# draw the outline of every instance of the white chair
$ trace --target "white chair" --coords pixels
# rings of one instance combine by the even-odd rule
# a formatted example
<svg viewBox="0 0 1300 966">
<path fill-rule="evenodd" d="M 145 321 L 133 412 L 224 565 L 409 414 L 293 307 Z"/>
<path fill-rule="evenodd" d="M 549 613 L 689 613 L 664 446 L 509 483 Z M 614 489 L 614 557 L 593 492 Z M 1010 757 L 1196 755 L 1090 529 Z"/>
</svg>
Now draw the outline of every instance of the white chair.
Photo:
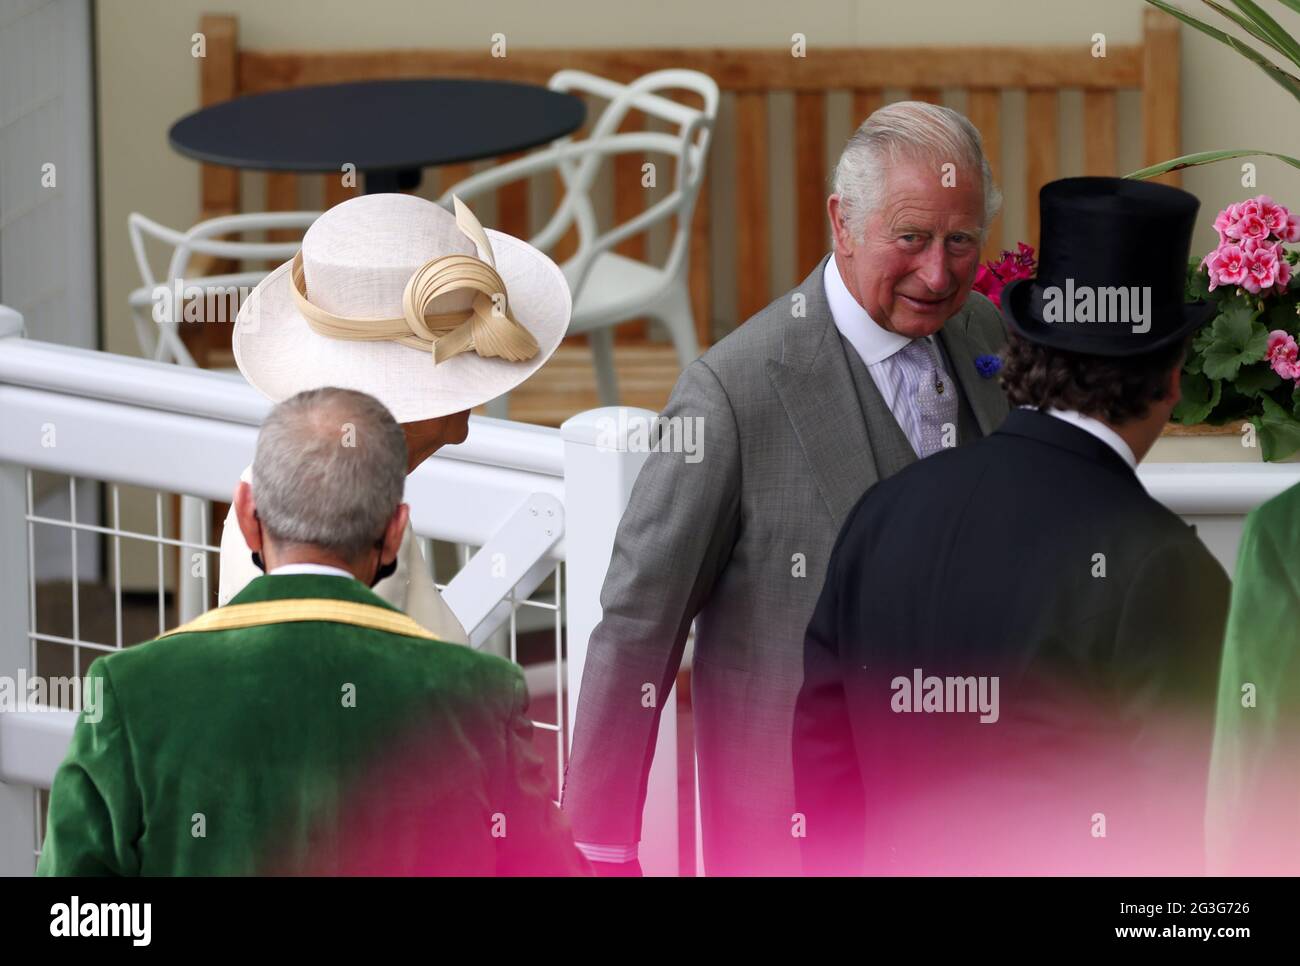
<svg viewBox="0 0 1300 966">
<path fill-rule="evenodd" d="M 218 275 L 203 275 L 202 266 L 193 265 L 196 256 L 216 259 L 267 260 L 279 264 L 291 258 L 300 246 L 300 241 L 258 242 L 220 240 L 219 236 L 272 229 L 306 229 L 320 212 L 270 212 L 229 215 L 206 220 L 183 232 L 163 226 L 136 212 L 128 216 L 128 232 L 143 284 L 129 294 L 129 303 L 143 356 L 154 360 L 193 366 L 197 365 L 180 336 L 178 310 L 184 307 L 173 298 L 177 287 L 199 286 L 208 290 L 251 289 L 271 271 L 265 268 Z M 172 248 L 166 272 L 161 276 L 155 275 L 145 248 L 148 237 Z"/>
<path fill-rule="evenodd" d="M 228 308 L 234 310 L 245 289 L 251 290 L 271 269 L 263 268 L 210 276 L 195 259 L 267 260 L 277 265 L 294 256 L 301 241 L 253 242 L 220 240 L 219 236 L 272 229 L 306 229 L 320 212 L 272 212 L 229 215 L 202 221 L 183 233 L 161 225 L 135 212 L 128 216 L 128 230 L 143 285 L 130 293 L 128 299 L 143 356 L 154 360 L 193 367 L 197 364 L 181 338 L 179 325 L 186 287 L 197 286 L 206 293 L 234 293 Z M 207 501 L 183 495 L 180 502 L 180 539 L 188 546 L 198 546 L 211 510 Z M 182 568 L 177 580 L 178 608 L 183 621 L 197 616 L 207 607 L 202 578 L 194 576 L 189 568 Z M 165 274 L 155 275 L 145 246 L 148 238 L 172 248 Z M 238 370 L 228 367 L 215 370 L 234 374 Z M 179 300 L 174 296 L 178 286 L 183 294 Z"/>
<path fill-rule="evenodd" d="M 649 73 L 626 85 L 576 70 L 558 71 L 547 85 L 553 90 L 586 93 L 609 100 L 586 139 L 577 142 L 567 137 L 542 150 L 473 175 L 444 192 L 439 202 L 449 206 L 452 194 L 467 202 L 480 194 L 549 169 L 559 169 L 566 194 L 547 224 L 530 242 L 545 252 L 554 247 L 573 224 L 578 234 L 577 252 L 561 265 L 573 293 L 574 305 L 570 333 L 587 332 L 594 356 L 600 404 L 616 405 L 619 397 L 613 359 L 613 326 L 632 318 L 645 317 L 658 321 L 667 329 L 683 368 L 699 355 L 689 291 L 689 253 L 691 217 L 704 175 L 719 97 L 717 84 L 707 75 L 691 70 L 671 69 Z M 602 162 L 614 155 L 631 152 L 669 155 L 676 160 L 672 190 L 644 211 L 603 233 L 599 231 L 590 192 Z M 613 252 L 615 245 L 673 217 L 677 221 L 666 260 L 661 267 Z M 631 109 L 673 124 L 673 132 L 615 132 Z M 702 109 L 691 108 L 656 92 L 673 89 L 691 90 L 702 97 Z M 488 404 L 488 415 L 505 417 L 508 404 L 506 396 Z"/>
</svg>

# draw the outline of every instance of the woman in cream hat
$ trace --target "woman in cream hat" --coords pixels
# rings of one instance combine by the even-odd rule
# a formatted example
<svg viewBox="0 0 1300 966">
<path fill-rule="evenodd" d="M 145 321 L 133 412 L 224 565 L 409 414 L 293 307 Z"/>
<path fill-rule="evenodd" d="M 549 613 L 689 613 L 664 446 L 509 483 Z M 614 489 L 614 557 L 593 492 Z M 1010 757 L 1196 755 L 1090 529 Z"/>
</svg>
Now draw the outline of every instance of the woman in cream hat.
<svg viewBox="0 0 1300 966">
<path fill-rule="evenodd" d="M 571 297 L 565 278 L 552 259 L 520 239 L 482 227 L 469 209 L 454 198 L 455 214 L 417 196 L 376 193 L 353 198 L 326 211 L 306 231 L 299 254 L 267 275 L 240 307 L 233 336 L 234 358 L 250 385 L 277 403 L 305 389 L 334 385 L 369 393 L 386 405 L 405 432 L 409 452 L 408 473 L 444 445 L 465 441 L 469 410 L 517 386 L 540 367 L 556 349 L 569 324 Z M 374 585 L 375 592 L 443 640 L 467 644 L 466 632 L 437 593 L 408 524 L 396 561 Z M 221 545 L 219 603 L 224 605 L 260 572 L 231 510 L 226 520 Z M 239 486 L 251 485 L 250 469 L 245 469 Z"/>
</svg>

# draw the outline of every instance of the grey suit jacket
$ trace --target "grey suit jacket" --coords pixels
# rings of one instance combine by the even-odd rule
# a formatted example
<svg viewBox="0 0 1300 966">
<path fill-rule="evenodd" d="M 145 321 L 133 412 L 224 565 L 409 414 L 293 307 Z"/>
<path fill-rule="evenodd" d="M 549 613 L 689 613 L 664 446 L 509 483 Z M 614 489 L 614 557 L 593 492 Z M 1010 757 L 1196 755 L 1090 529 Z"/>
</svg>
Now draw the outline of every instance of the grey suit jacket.
<svg viewBox="0 0 1300 966">
<path fill-rule="evenodd" d="M 841 523 L 865 489 L 915 456 L 874 453 L 872 440 L 908 444 L 865 372 L 856 382 L 824 294 L 824 260 L 797 288 L 776 300 L 682 371 L 663 416 L 702 417 L 702 459 L 688 463 L 683 454 L 651 452 L 637 479 L 618 530 L 602 595 L 603 617 L 590 638 L 563 800 L 577 842 L 630 845 L 639 841 L 646 782 L 658 725 L 659 703 L 643 701 L 646 682 L 664 696 L 674 682 L 692 620 L 696 626 L 692 689 L 706 870 L 711 874 L 796 873 L 800 870 L 791 749 L 793 709 L 802 680 L 802 643 Z M 999 350 L 1005 337 L 1000 315 L 988 300 L 974 293 L 939 336 L 981 436 L 995 429 L 1008 410 L 997 381 L 979 376 L 973 359 Z"/>
</svg>

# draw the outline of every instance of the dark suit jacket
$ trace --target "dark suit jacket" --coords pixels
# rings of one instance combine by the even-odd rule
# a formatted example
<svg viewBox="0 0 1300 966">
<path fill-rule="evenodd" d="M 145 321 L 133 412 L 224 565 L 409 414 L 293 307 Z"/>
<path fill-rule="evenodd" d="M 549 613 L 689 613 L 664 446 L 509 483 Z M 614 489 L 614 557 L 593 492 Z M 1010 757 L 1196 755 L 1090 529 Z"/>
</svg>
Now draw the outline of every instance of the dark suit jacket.
<svg viewBox="0 0 1300 966">
<path fill-rule="evenodd" d="M 696 631 L 691 690 L 705 864 L 709 874 L 799 874 L 801 854 L 790 832 L 795 809 L 789 731 L 801 678 L 801 642 L 845 515 L 870 484 L 916 456 L 860 361 L 846 353 L 827 303 L 823 279 L 827 258 L 793 291 L 774 301 L 684 370 L 664 411 L 664 417 L 702 420 L 702 459 L 692 462 L 666 448 L 649 454 L 632 490 L 617 533 L 601 597 L 602 619 L 591 635 L 579 696 L 563 806 L 579 843 L 632 845 L 641 839 L 641 819 L 662 701 L 646 701 L 646 683 L 666 696 L 680 668 L 685 642 L 693 620 Z M 996 381 L 980 377 L 974 360 L 1001 348 L 1004 333 L 1000 315 L 984 296 L 974 293 L 938 337 L 952 365 L 952 377 L 973 414 L 971 437 L 991 432 L 1003 419 L 1007 404 Z M 861 399 L 852 373 L 857 360 L 865 393 Z"/>
<path fill-rule="evenodd" d="M 809 872 L 936 873 L 1197 872 L 1203 864 L 1201 826 L 1216 678 L 1229 588 L 1225 574 L 1188 525 L 1148 495 L 1133 471 L 1109 446 L 1084 430 L 1044 413 L 1020 409 L 987 439 L 918 462 L 868 491 L 844 523 L 805 642 L 805 680 L 796 705 L 793 746 L 797 806 L 805 820 L 804 863 Z"/>
</svg>

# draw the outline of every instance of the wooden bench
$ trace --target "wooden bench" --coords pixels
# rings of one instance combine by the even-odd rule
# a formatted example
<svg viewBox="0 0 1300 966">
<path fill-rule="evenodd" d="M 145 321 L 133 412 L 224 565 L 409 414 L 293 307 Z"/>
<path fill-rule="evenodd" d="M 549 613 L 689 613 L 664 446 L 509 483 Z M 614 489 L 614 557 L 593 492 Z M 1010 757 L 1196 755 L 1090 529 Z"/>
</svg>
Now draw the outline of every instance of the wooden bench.
<svg viewBox="0 0 1300 966">
<path fill-rule="evenodd" d="M 734 101 L 734 216 L 722 223 L 709 199 L 713 185 L 706 181 L 692 224 L 692 294 L 701 345 L 712 343 L 712 285 L 721 283 L 710 267 L 714 242 L 734 247 L 735 272 L 735 325 L 806 274 L 828 249 L 825 204 L 830 163 L 826 146 L 827 102 L 832 92 L 849 92 L 855 124 L 885 102 L 885 92 L 901 90 L 919 100 L 964 102 L 964 111 L 981 131 L 996 180 L 1004 167 L 1003 94 L 1025 91 L 1025 140 L 1012 148 L 1023 152 L 1027 238 L 1006 238 L 999 222 L 990 234 L 986 258 L 1022 239 L 1036 245 L 1038 189 L 1061 171 L 1060 139 L 1042 132 L 1059 132 L 1061 92 L 1082 90 L 1084 127 L 1084 174 L 1116 175 L 1119 135 L 1118 92 L 1140 91 L 1144 165 L 1180 154 L 1180 69 L 1178 23 L 1163 12 L 1144 10 L 1142 43 L 1107 46 L 1106 57 L 1093 57 L 1089 45 L 1021 47 L 810 47 L 807 57 L 794 57 L 790 49 L 661 48 L 607 49 L 535 49 L 511 47 L 506 58 L 494 58 L 488 50 L 242 50 L 235 16 L 207 14 L 199 23 L 207 44 L 201 64 L 200 99 L 203 106 L 238 96 L 310 84 L 414 76 L 482 77 L 544 83 L 560 68 L 576 68 L 624 82 L 666 66 L 707 72 Z M 788 277 L 773 276 L 768 147 L 772 92 L 794 93 L 793 184 L 784 187 L 794 201 L 794 267 Z M 298 209 L 300 184 L 308 177 L 320 179 L 326 206 L 350 196 L 336 175 L 265 174 L 267 210 Z M 242 210 L 238 171 L 202 166 L 202 208 L 204 217 Z M 627 218 L 646 205 L 637 156 L 622 156 L 614 166 L 614 217 Z M 522 182 L 499 190 L 495 228 L 528 236 L 530 187 Z M 438 191 L 468 175 L 469 165 L 450 165 L 436 173 Z M 633 238 L 620 251 L 643 258 L 645 238 Z M 623 131 L 642 123 L 634 113 Z M 1177 185 L 1177 173 L 1160 179 Z"/>
</svg>

